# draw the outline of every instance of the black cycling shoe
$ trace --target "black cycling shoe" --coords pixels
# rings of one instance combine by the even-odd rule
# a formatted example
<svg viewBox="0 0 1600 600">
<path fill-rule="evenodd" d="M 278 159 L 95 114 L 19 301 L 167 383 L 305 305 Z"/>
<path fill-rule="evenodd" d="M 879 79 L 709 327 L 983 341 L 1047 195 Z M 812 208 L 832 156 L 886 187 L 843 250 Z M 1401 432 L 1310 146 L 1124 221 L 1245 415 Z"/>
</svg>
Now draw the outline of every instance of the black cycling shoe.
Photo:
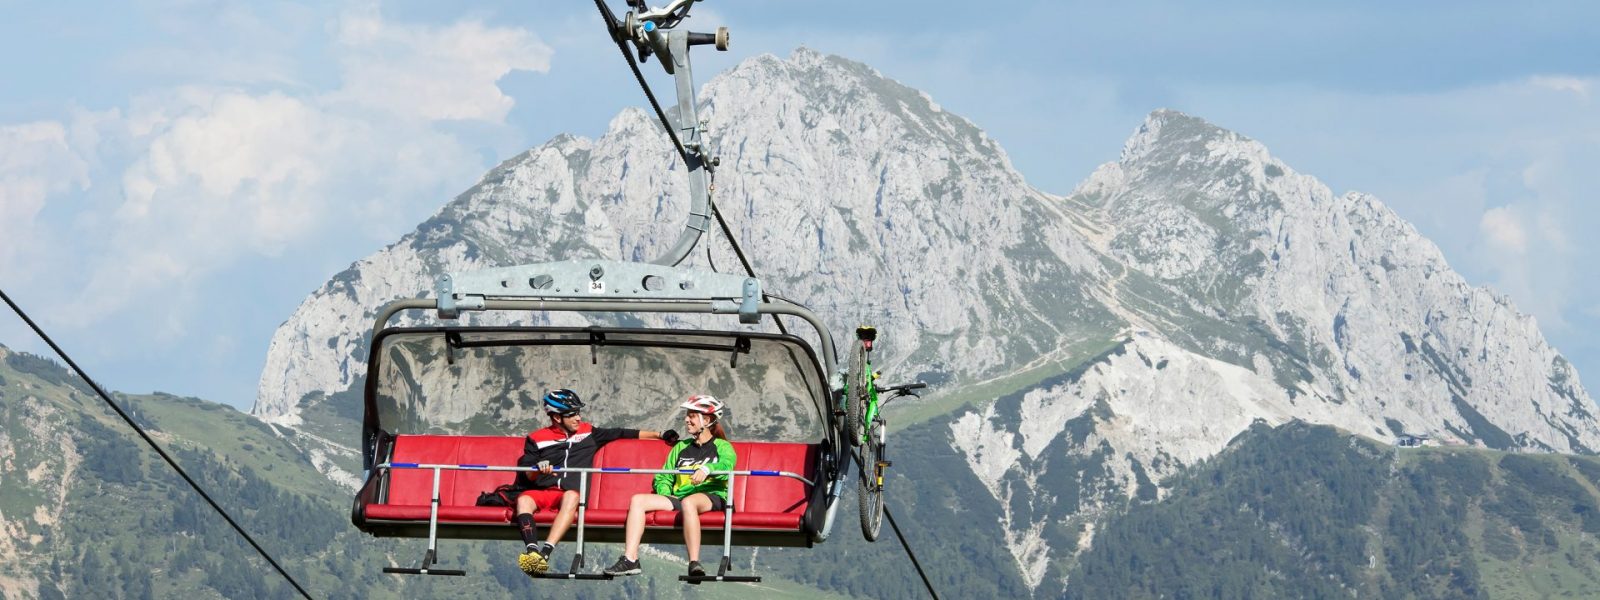
<svg viewBox="0 0 1600 600">
<path fill-rule="evenodd" d="M 638 575 L 642 573 L 642 569 L 639 561 L 626 559 L 626 556 L 622 556 L 610 567 L 604 569 L 603 573 L 614 576 L 619 575 Z"/>
<path fill-rule="evenodd" d="M 699 561 L 690 561 L 688 564 L 688 575 L 691 577 L 702 577 L 706 575 L 706 572 Z M 701 582 L 698 581 L 691 581 L 688 583 L 697 585 Z"/>
</svg>

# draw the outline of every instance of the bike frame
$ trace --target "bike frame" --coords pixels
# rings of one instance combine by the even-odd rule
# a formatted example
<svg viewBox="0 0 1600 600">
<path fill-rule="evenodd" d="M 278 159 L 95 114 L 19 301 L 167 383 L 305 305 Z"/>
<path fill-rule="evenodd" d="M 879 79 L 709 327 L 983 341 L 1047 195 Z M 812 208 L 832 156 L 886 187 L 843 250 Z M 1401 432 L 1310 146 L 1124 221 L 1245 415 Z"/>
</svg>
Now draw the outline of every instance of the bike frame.
<svg viewBox="0 0 1600 600">
<path fill-rule="evenodd" d="M 879 410 L 879 396 L 873 372 L 869 349 L 865 362 L 867 374 L 867 385 L 868 401 L 863 417 L 864 425 L 860 442 L 865 443 L 871 430 L 870 425 L 877 419 Z"/>
</svg>

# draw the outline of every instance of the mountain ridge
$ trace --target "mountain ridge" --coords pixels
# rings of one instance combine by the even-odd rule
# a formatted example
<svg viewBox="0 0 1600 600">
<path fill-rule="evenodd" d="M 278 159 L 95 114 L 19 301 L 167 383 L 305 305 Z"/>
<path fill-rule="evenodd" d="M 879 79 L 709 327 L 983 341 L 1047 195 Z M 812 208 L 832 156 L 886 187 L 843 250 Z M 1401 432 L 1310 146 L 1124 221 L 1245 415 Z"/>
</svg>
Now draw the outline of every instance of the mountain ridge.
<svg viewBox="0 0 1600 600">
<path fill-rule="evenodd" d="M 700 100 L 722 162 L 714 196 L 770 289 L 819 309 L 835 332 L 869 321 L 886 333 L 878 366 L 945 382 L 936 396 L 890 415 L 933 409 L 950 415 L 944 434 L 1001 509 L 999 529 L 1031 590 L 1067 574 L 1078 548 L 1092 547 L 1095 522 L 1130 499 L 1163 496 L 1163 480 L 1207 459 L 1256 422 L 1313 421 L 1382 441 L 1404 432 L 1495 448 L 1588 453 L 1600 447 L 1600 429 L 1576 372 L 1511 303 L 1453 273 L 1438 248 L 1374 197 L 1356 192 L 1336 195 L 1315 178 L 1295 171 L 1254 140 L 1176 111 L 1155 110 L 1124 144 L 1119 160 L 1102 166 L 1065 197 L 1029 187 L 997 144 L 969 121 L 863 64 L 800 49 L 786 59 L 758 56 L 709 81 Z M 598 139 L 561 136 L 503 163 L 396 244 L 356 262 L 317 292 L 275 333 L 254 414 L 274 423 L 302 427 L 300 412 L 355 388 L 364 372 L 364 336 L 377 305 L 424 290 L 443 272 L 588 256 L 644 259 L 671 242 L 688 197 L 659 127 L 641 110 L 622 111 Z M 713 234 L 686 264 L 693 268 L 735 264 L 725 244 Z M 572 315 L 551 315 L 530 323 L 584 324 Z M 985 398 L 986 382 L 1014 379 L 1012 387 Z M 474 315 L 467 322 L 506 322 Z"/>
</svg>

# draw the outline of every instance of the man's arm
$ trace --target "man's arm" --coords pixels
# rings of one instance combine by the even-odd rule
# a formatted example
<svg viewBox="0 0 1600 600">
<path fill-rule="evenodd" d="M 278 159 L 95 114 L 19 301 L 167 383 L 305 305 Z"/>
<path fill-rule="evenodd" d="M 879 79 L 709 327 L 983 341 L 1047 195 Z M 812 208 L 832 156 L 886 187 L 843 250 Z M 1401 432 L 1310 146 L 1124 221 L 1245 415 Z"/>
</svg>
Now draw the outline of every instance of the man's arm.
<svg viewBox="0 0 1600 600">
<path fill-rule="evenodd" d="M 525 437 L 524 450 L 522 455 L 517 461 L 517 466 L 522 467 L 529 467 L 534 466 L 541 460 L 537 457 L 540 453 L 536 443 L 531 436 Z M 518 472 L 516 477 L 515 482 L 518 487 L 533 487 L 538 475 L 527 472 Z"/>
<path fill-rule="evenodd" d="M 669 443 L 677 442 L 678 437 L 675 431 L 670 430 L 665 432 L 646 430 L 638 430 L 618 428 L 595 428 L 592 434 L 597 444 L 603 445 L 617 439 L 665 440 Z"/>
</svg>

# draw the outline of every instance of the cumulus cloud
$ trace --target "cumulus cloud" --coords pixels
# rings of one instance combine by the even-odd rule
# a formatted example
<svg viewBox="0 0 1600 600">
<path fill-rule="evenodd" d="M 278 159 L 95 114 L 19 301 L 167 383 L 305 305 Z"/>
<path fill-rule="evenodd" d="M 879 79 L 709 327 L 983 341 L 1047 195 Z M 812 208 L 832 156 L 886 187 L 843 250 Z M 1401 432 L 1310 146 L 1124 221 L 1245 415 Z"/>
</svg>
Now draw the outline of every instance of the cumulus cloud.
<svg viewBox="0 0 1600 600">
<path fill-rule="evenodd" d="M 350 235 L 378 204 L 407 215 L 412 207 L 440 202 L 439 188 L 469 180 L 481 169 L 474 154 L 453 137 L 422 125 L 373 120 L 276 92 L 254 95 L 237 91 L 185 89 L 166 102 L 139 102 L 150 108 L 133 112 L 117 123 L 137 156 L 121 173 L 121 194 L 106 224 L 104 253 L 93 262 L 85 289 L 68 312 L 85 325 L 154 290 L 197 286 L 203 277 L 245 256 L 277 256 L 286 246 L 324 235 Z"/>
<path fill-rule="evenodd" d="M 22 258 L 33 248 L 38 247 L 41 235 L 36 220 L 48 198 L 75 189 L 82 189 L 89 185 L 88 163 L 72 148 L 68 128 L 58 121 L 41 121 L 17 125 L 0 126 L 0 220 L 5 235 L 0 235 L 0 272 L 16 276 L 32 262 Z"/>
<path fill-rule="evenodd" d="M 1494 288 L 1514 298 L 1521 309 L 1536 316 L 1547 333 L 1563 333 L 1581 308 L 1573 303 L 1574 249 L 1562 220 L 1556 212 L 1549 198 L 1534 196 L 1523 202 L 1492 208 L 1484 212 L 1480 220 L 1480 231 L 1485 242 L 1480 256 L 1494 280 Z"/>
<path fill-rule="evenodd" d="M 338 21 L 337 40 L 343 51 L 341 62 L 344 86 L 333 96 L 340 100 L 405 116 L 432 120 L 447 119 L 502 122 L 514 102 L 495 83 L 514 70 L 548 72 L 553 50 L 530 33 L 520 28 L 489 27 L 480 21 L 462 21 L 443 28 L 394 23 L 385 20 L 372 8 L 348 12 Z"/>
<path fill-rule="evenodd" d="M 1499 250 L 1519 255 L 1526 253 L 1528 241 L 1527 229 L 1522 218 L 1513 207 L 1505 206 L 1490 209 L 1483 214 L 1479 224 L 1480 230 L 1493 247 Z"/>
<path fill-rule="evenodd" d="M 441 26 L 394 23 L 370 9 L 347 13 L 334 22 L 332 52 L 342 68 L 342 79 L 328 90 L 237 88 L 220 78 L 221 85 L 191 85 L 148 92 L 129 99 L 128 105 L 87 118 L 81 141 L 61 125 L 6 128 L 0 135 L 0 173 L 25 173 L 25 177 L 0 180 L 0 217 L 21 224 L 37 212 L 45 194 L 94 181 L 108 189 L 74 226 L 93 241 L 78 250 L 84 279 L 73 282 L 62 315 L 71 315 L 71 325 L 87 326 L 158 292 L 165 298 L 196 296 L 213 275 L 249 258 L 279 256 L 289 248 L 330 237 L 371 239 L 373 246 L 393 238 L 476 178 L 487 167 L 479 153 L 439 121 L 465 119 L 500 124 L 514 102 L 495 85 L 510 70 L 548 70 L 551 50 L 528 32 L 469 20 Z M 110 147 L 117 160 L 96 171 L 71 158 L 96 146 Z M 183 319 L 146 315 L 162 336 L 183 336 Z M 0 235 L 0 265 L 20 240 Z"/>
</svg>

